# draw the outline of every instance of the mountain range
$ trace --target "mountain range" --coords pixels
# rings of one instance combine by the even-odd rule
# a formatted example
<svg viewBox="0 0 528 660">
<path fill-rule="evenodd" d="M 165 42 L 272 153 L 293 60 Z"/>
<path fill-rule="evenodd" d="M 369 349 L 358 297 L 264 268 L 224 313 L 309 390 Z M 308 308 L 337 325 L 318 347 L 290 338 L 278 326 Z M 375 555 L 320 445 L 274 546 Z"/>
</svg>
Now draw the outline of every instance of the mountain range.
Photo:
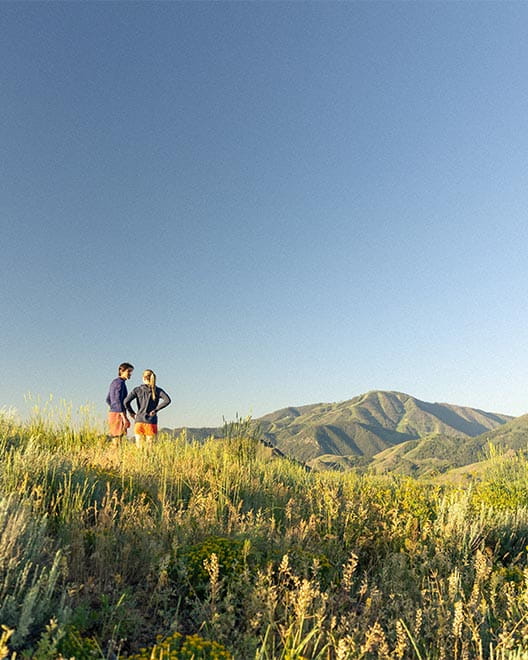
<svg viewBox="0 0 528 660">
<path fill-rule="evenodd" d="M 518 418 L 473 408 L 444 403 L 429 403 L 404 393 L 389 391 L 371 391 L 346 401 L 335 403 L 321 403 L 281 409 L 254 420 L 260 429 L 263 439 L 284 454 L 302 462 L 315 469 L 371 469 L 382 472 L 393 471 L 419 475 L 435 471 L 441 471 L 475 462 L 483 458 L 485 447 L 491 442 L 505 448 L 525 447 L 528 439 L 528 416 Z M 199 440 L 212 436 L 222 437 L 222 428 L 196 428 L 187 430 L 188 435 Z M 177 434 L 184 429 L 173 429 L 172 433 Z"/>
</svg>

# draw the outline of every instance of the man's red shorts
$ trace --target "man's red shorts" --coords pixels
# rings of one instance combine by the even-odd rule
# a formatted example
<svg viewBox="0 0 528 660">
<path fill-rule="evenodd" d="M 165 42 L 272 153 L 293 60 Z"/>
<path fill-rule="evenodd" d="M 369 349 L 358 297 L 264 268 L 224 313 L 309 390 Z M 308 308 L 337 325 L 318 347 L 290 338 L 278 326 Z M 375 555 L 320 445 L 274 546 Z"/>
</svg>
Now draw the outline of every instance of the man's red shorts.
<svg viewBox="0 0 528 660">
<path fill-rule="evenodd" d="M 130 422 L 127 420 L 123 420 L 122 413 L 114 412 L 108 412 L 108 421 L 110 433 L 111 436 L 116 437 L 126 435 L 127 430 L 130 426 Z"/>
</svg>

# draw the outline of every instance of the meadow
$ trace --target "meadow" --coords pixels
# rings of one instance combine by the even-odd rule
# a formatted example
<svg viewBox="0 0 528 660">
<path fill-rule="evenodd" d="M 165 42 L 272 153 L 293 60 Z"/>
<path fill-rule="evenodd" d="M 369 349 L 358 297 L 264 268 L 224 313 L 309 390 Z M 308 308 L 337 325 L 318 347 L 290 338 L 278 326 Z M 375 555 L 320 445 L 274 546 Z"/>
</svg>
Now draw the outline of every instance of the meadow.
<svg viewBox="0 0 528 660">
<path fill-rule="evenodd" d="M 0 659 L 209 659 L 276 660 L 312 659 L 528 660 L 528 462 L 519 454 L 495 455 L 485 473 L 468 485 L 439 484 L 405 477 L 308 470 L 296 462 L 271 456 L 248 419 L 227 425 L 225 439 L 198 443 L 186 437 L 161 437 L 151 452 L 138 451 L 131 443 L 115 449 L 91 420 L 73 426 L 67 416 L 36 411 L 26 423 L 5 411 L 0 414 Z"/>
</svg>

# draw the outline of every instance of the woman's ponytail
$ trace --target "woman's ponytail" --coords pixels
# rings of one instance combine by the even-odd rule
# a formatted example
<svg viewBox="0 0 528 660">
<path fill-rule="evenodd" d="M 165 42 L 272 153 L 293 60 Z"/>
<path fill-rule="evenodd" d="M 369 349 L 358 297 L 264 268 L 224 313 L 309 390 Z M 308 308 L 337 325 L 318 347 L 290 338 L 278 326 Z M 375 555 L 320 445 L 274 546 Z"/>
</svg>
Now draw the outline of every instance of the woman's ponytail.
<svg viewBox="0 0 528 660">
<path fill-rule="evenodd" d="M 156 377 L 155 373 L 151 370 L 148 369 L 143 372 L 143 378 L 148 378 L 149 383 L 148 384 L 149 387 L 151 391 L 151 395 L 153 400 L 155 400 L 156 396 Z"/>
</svg>

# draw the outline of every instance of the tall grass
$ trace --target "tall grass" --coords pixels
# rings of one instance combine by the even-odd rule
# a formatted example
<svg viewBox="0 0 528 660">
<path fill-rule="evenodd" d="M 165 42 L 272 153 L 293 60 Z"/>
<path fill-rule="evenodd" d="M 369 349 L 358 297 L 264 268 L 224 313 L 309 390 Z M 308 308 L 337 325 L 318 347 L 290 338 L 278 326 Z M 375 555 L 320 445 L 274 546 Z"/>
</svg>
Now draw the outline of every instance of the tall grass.
<svg viewBox="0 0 528 660">
<path fill-rule="evenodd" d="M 198 443 L 186 437 L 162 437 L 150 452 L 139 452 L 132 444 L 112 448 L 100 429 L 89 425 L 70 427 L 69 418 L 50 421 L 37 411 L 25 425 L 6 414 L 0 416 L 0 625 L 0 657 L 35 658 L 97 658 L 229 657 L 265 660 L 303 658 L 339 659 L 386 658 L 520 660 L 528 656 L 528 501 L 525 487 L 528 465 L 522 456 L 495 456 L 485 480 L 468 489 L 430 484 L 410 479 L 346 473 L 308 472 L 296 462 L 273 457 L 271 450 L 259 443 L 251 426 L 242 419 L 229 426 L 225 439 Z"/>
</svg>

